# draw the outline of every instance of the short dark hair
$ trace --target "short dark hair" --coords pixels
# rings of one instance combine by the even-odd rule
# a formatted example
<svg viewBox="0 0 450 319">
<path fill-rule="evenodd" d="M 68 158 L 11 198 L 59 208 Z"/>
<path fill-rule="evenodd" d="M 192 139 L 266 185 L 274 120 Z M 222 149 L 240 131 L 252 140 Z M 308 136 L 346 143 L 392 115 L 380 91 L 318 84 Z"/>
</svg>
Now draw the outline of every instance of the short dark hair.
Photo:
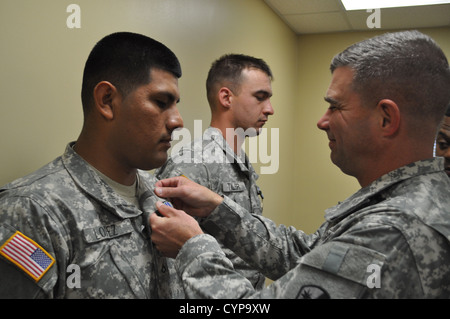
<svg viewBox="0 0 450 319">
<path fill-rule="evenodd" d="M 387 98 L 395 100 L 400 105 L 404 105 L 402 111 L 417 121 L 426 117 L 433 118 L 438 124 L 450 99 L 450 70 L 447 58 L 435 41 L 428 36 L 417 31 L 404 31 L 400 32 L 388 33 L 362 41 L 351 46 L 333 58 L 330 68 L 333 73 L 337 67 L 347 66 L 354 70 L 353 88 L 362 98 L 363 103 L 374 106 L 382 99 Z"/>
<path fill-rule="evenodd" d="M 449 103 L 447 108 L 446 111 L 445 116 L 450 116 L 450 103 Z"/>
<path fill-rule="evenodd" d="M 175 54 L 163 44 L 149 37 L 139 34 L 128 32 L 118 32 L 106 36 L 97 43 L 92 50 L 86 62 L 83 75 L 82 91 L 81 94 L 84 114 L 88 112 L 93 102 L 93 91 L 96 85 L 102 81 L 108 81 L 118 88 L 121 94 L 126 95 L 133 91 L 136 87 L 150 82 L 150 70 L 153 68 L 161 69 L 169 72 L 178 78 L 182 76 L 181 66 Z"/>
<path fill-rule="evenodd" d="M 214 89 L 217 84 L 223 85 L 225 82 L 229 87 L 229 88 L 233 93 L 237 94 L 240 88 L 242 71 L 245 69 L 259 69 L 268 75 L 271 80 L 273 79 L 272 71 L 264 60 L 243 54 L 227 54 L 214 61 L 208 73 L 206 84 L 207 96 L 211 106 L 213 103 L 215 94 Z"/>
</svg>

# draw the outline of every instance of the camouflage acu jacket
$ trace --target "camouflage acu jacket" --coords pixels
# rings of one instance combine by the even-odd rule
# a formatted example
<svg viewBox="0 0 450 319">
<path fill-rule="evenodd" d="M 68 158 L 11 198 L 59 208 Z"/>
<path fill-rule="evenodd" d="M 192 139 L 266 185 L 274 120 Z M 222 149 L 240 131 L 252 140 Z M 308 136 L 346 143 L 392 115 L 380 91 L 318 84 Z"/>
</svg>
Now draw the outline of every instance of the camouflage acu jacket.
<svg viewBox="0 0 450 319">
<path fill-rule="evenodd" d="M 244 297 L 267 298 L 450 298 L 450 180 L 443 170 L 442 157 L 414 163 L 391 172 L 356 193 L 338 205 L 327 210 L 325 215 L 326 221 L 314 234 L 308 235 L 292 227 L 278 226 L 263 217 L 254 218 L 228 198 L 210 215 L 203 225 L 212 235 L 217 237 L 240 256 L 276 281 L 260 292 L 255 292 L 247 281 L 232 270 L 229 262 L 221 253 L 214 239 L 208 235 L 195 236 L 183 246 L 176 260 L 180 275 L 190 285 L 185 287 L 187 296 L 191 297 L 240 298 Z"/>
<path fill-rule="evenodd" d="M 150 242 L 148 215 L 155 210 L 156 197 L 152 191 L 156 180 L 148 172 L 139 171 L 138 176 L 139 181 L 138 192 L 140 203 L 145 212 L 124 200 L 112 190 L 69 145 L 63 155 L 30 175 L 17 180 L 0 189 L 0 298 L 179 298 L 184 296 L 173 266 L 173 260 L 167 260 L 159 255 Z"/>
<path fill-rule="evenodd" d="M 202 139 L 193 141 L 190 145 L 184 146 L 180 149 L 179 153 L 171 157 L 161 168 L 156 171 L 155 175 L 159 179 L 183 175 L 221 195 L 224 195 L 228 197 L 247 211 L 255 215 L 262 215 L 262 202 L 261 204 L 262 193 L 256 182 L 258 176 L 248 159 L 245 152 L 243 158 L 237 156 L 228 144 L 218 129 L 210 127 L 204 133 Z M 265 278 L 262 274 L 255 270 L 230 250 L 222 246 L 222 248 L 233 264 L 235 269 L 249 280 L 255 288 L 260 289 L 264 286 Z"/>
</svg>

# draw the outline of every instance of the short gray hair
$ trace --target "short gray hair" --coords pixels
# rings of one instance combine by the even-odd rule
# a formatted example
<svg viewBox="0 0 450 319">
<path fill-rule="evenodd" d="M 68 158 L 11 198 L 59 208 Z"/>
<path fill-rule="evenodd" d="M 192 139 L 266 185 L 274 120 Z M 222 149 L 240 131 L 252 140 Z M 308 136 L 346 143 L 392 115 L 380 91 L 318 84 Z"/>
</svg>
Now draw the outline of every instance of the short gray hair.
<svg viewBox="0 0 450 319">
<path fill-rule="evenodd" d="M 418 31 L 404 31 L 402 32 L 388 33 L 362 41 L 351 46 L 333 58 L 330 68 L 333 73 L 336 68 L 347 66 L 354 70 L 353 88 L 360 96 L 365 104 L 374 106 L 382 99 L 391 99 L 398 103 L 404 113 L 417 119 L 426 116 L 430 116 L 439 122 L 450 100 L 450 70 L 447 58 L 435 41 L 428 36 Z"/>
</svg>

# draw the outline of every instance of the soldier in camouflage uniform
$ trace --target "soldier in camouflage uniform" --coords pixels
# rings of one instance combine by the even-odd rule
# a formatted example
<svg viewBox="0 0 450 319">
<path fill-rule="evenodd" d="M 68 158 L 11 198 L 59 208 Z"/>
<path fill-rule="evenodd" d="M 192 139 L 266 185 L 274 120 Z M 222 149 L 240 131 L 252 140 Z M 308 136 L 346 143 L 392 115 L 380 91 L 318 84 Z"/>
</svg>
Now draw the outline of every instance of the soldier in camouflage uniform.
<svg viewBox="0 0 450 319">
<path fill-rule="evenodd" d="M 169 256 L 176 256 L 177 269 L 185 284 L 187 297 L 238 298 L 246 297 L 259 298 L 450 298 L 450 181 L 444 171 L 443 158 L 432 158 L 433 143 L 446 106 L 450 99 L 450 68 L 444 54 L 433 40 L 417 31 L 409 31 L 385 34 L 353 45 L 334 58 L 331 67 L 333 77 L 325 99 L 331 105 L 317 126 L 326 132 L 330 141 L 331 159 L 343 172 L 356 177 L 362 188 L 344 201 L 326 211 L 325 222 L 314 234 L 308 235 L 292 227 L 279 226 L 264 217 L 255 218 L 226 196 L 222 197 L 182 177 L 157 181 L 155 192 L 158 196 L 175 198 L 184 204 L 177 207 L 202 218 L 202 227 L 249 263 L 277 281 L 257 293 L 247 280 L 234 271 L 213 237 L 202 233 L 201 229 L 181 210 L 162 207 L 161 212 L 165 219 L 151 214 L 152 238 L 157 248 Z M 177 240 L 185 243 L 181 248 Z"/>
<path fill-rule="evenodd" d="M 154 211 L 157 198 L 152 191 L 156 179 L 143 170 L 159 167 L 166 161 L 171 132 L 183 124 L 176 105 L 179 98 L 178 79 L 181 75 L 181 68 L 175 55 L 161 43 L 141 35 L 129 33 L 116 33 L 103 38 L 93 49 L 86 63 L 83 80 L 82 95 L 84 115 L 84 126 L 77 141 L 68 145 L 63 155 L 35 172 L 0 188 L 0 298 L 184 298 L 184 293 L 173 267 L 173 262 L 161 256 L 155 249 L 150 240 L 149 213 Z"/>
<path fill-rule="evenodd" d="M 436 143 L 436 155 L 444 157 L 445 161 L 445 171 L 450 178 L 450 104 L 449 104 L 446 111 L 443 122 L 437 136 Z"/>
<path fill-rule="evenodd" d="M 205 131 L 201 140 L 195 140 L 189 145 L 182 148 L 179 153 L 170 158 L 156 173 L 158 179 L 183 175 L 221 195 L 225 195 L 254 215 L 262 215 L 262 193 L 256 182 L 258 176 L 241 147 L 246 134 L 252 136 L 258 134 L 270 115 L 274 114 L 270 99 L 272 92 L 271 85 L 272 73 L 269 67 L 263 60 L 240 54 L 231 54 L 223 56 L 214 62 L 209 72 L 206 85 L 208 99 L 212 113 L 211 126 Z M 227 256 L 233 263 L 235 269 L 249 280 L 256 289 L 260 289 L 264 287 L 265 278 L 262 274 L 255 270 L 226 247 L 222 247 Z"/>
</svg>

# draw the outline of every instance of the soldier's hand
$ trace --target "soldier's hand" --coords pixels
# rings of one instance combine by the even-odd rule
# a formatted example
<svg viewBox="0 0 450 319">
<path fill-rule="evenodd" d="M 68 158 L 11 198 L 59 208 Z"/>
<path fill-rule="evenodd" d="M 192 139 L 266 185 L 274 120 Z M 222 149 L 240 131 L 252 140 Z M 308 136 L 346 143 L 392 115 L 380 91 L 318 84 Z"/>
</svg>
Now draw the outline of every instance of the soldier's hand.
<svg viewBox="0 0 450 319">
<path fill-rule="evenodd" d="M 196 220 L 184 212 L 165 205 L 158 201 L 156 204 L 159 213 L 164 217 L 160 217 L 156 214 L 151 214 L 149 219 L 152 230 L 151 238 L 156 247 L 164 256 L 174 258 L 176 257 L 179 251 L 186 241 L 195 236 L 203 233 Z"/>
<path fill-rule="evenodd" d="M 222 203 L 223 199 L 222 197 L 207 188 L 196 183 L 182 176 L 159 180 L 155 185 L 155 193 L 157 196 L 169 199 L 175 208 L 182 210 L 193 216 L 200 217 L 206 217 L 218 206 Z"/>
</svg>

